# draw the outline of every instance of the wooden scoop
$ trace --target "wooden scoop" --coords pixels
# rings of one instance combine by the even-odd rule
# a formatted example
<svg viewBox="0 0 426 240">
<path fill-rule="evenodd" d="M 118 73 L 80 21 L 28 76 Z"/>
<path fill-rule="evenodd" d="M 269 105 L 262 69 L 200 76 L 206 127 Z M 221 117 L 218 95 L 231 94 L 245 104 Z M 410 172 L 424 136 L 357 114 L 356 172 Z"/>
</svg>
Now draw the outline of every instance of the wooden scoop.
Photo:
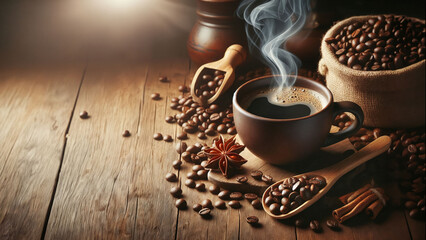
<svg viewBox="0 0 426 240">
<path fill-rule="evenodd" d="M 210 104 L 213 102 L 224 92 L 232 85 L 235 79 L 235 68 L 244 62 L 246 58 L 246 52 L 242 46 L 237 44 L 234 44 L 227 48 L 223 58 L 217 61 L 205 64 L 200 67 L 195 74 L 191 84 L 191 93 L 193 100 L 203 105 Z M 199 87 L 203 80 L 202 76 L 206 74 L 213 75 L 216 70 L 224 72 L 224 78 L 222 83 L 218 90 L 214 95 L 207 99 L 203 99 L 198 97 L 195 93 L 196 88 Z"/>
<path fill-rule="evenodd" d="M 268 214 L 274 218 L 279 219 L 283 219 L 291 217 L 301 212 L 313 204 L 317 201 L 330 190 L 332 186 L 336 183 L 338 179 L 350 171 L 362 164 L 386 151 L 390 147 L 391 141 L 390 137 L 386 136 L 380 137 L 349 157 L 329 167 L 322 169 L 306 173 L 300 174 L 293 177 L 299 177 L 303 175 L 315 175 L 324 177 L 326 180 L 326 186 L 322 189 L 311 199 L 305 202 L 297 208 L 285 214 L 277 215 L 271 213 L 268 206 L 265 203 L 265 198 L 269 196 L 269 192 L 272 188 L 277 186 L 283 182 L 283 180 L 281 180 L 268 187 L 265 191 L 262 197 L 262 204 L 264 209 Z"/>
</svg>

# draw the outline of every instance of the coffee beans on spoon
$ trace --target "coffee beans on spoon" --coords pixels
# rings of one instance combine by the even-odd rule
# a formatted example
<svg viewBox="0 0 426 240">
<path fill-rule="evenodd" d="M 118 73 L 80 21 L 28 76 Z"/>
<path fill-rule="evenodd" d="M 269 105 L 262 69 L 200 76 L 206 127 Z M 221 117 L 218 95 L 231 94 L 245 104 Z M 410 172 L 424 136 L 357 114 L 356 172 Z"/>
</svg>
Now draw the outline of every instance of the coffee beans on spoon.
<svg viewBox="0 0 426 240">
<path fill-rule="evenodd" d="M 397 16 L 390 15 L 384 16 L 373 17 L 365 21 L 353 23 L 345 27 L 333 37 L 325 39 L 338 59 L 339 62 L 355 70 L 373 71 L 382 70 L 393 70 L 405 67 L 425 59 L 425 27 L 424 23 L 416 22 L 404 16 Z"/>
<path fill-rule="evenodd" d="M 215 95 L 221 86 L 224 78 L 225 72 L 217 70 L 213 72 L 211 71 L 206 71 L 199 77 L 197 86 L 195 87 L 194 92 L 196 96 L 200 98 L 203 102 L 205 102 L 214 95 Z"/>
<path fill-rule="evenodd" d="M 311 199 L 318 191 L 326 186 L 326 180 L 321 176 L 312 176 L 304 175 L 300 177 L 292 177 L 284 179 L 280 184 L 271 188 L 267 190 L 267 196 L 264 200 L 269 209 L 271 213 L 276 215 L 285 214 L 297 208 L 305 202 Z"/>
</svg>

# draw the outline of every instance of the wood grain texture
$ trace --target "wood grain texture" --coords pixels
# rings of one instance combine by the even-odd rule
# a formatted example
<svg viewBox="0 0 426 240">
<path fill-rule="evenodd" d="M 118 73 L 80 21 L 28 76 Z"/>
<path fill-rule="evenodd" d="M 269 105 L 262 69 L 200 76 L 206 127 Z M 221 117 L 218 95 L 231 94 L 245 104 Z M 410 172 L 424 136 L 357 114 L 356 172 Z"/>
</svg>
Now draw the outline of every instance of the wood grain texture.
<svg viewBox="0 0 426 240">
<path fill-rule="evenodd" d="M 0 69 L 0 187 L 0 239 L 41 239 L 44 223 L 48 213 L 49 205 L 55 186 L 57 175 L 61 164 L 65 135 L 84 70 L 84 65 L 57 68 L 47 68 L 31 67 Z"/>
</svg>

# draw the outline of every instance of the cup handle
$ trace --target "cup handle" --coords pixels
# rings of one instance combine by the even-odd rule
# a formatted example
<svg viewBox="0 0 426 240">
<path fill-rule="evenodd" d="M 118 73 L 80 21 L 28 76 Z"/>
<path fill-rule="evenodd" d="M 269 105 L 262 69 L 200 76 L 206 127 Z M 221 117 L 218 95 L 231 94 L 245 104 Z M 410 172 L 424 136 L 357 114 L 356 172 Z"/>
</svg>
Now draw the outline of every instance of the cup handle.
<svg viewBox="0 0 426 240">
<path fill-rule="evenodd" d="M 364 114 L 360 106 L 355 103 L 348 101 L 344 101 L 340 102 L 334 102 L 333 111 L 333 121 L 337 115 L 347 112 L 354 114 L 356 120 L 347 129 L 334 133 L 329 133 L 327 138 L 323 146 L 324 147 L 341 141 L 353 135 L 358 132 L 358 131 L 362 126 L 364 119 Z"/>
</svg>

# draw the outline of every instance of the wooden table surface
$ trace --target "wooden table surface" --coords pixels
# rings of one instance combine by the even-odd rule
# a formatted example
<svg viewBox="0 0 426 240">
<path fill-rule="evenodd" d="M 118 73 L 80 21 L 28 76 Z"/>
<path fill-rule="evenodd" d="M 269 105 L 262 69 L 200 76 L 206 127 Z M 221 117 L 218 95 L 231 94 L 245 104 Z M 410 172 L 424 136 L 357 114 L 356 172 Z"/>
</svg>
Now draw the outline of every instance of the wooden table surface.
<svg viewBox="0 0 426 240">
<path fill-rule="evenodd" d="M 331 231 L 323 224 L 324 232 L 317 234 L 308 229 L 295 228 L 289 221 L 275 221 L 260 210 L 255 210 L 244 200 L 240 209 L 212 210 L 213 219 L 206 220 L 190 209 L 181 211 L 174 207 L 174 198 L 168 193 L 172 186 L 181 185 L 189 206 L 208 198 L 214 201 L 217 197 L 208 192 L 198 192 L 181 184 L 192 167 L 186 163 L 179 171 L 172 168 L 171 163 L 180 158 L 173 146 L 180 141 L 175 138 L 181 130 L 177 124 L 169 124 L 164 121 L 165 117 L 176 112 L 169 108 L 170 97 L 179 96 L 178 85 L 188 85 L 196 69 L 187 56 L 185 44 L 187 30 L 171 35 L 166 39 L 156 39 L 124 47 L 118 51 L 105 52 L 104 49 L 82 48 L 83 57 L 69 56 L 74 61 L 34 61 L 28 58 L 19 59 L 13 52 L 2 54 L 0 69 L 0 239 L 237 239 L 411 239 L 420 240 L 425 238 L 425 222 L 411 219 L 403 209 L 389 207 L 378 220 L 373 221 L 362 217 L 343 225 L 340 232 Z M 174 142 L 155 141 L 151 136 L 157 132 L 172 135 Z M 261 226 L 255 228 L 246 223 L 245 217 L 255 215 L 259 217 Z M 168 183 L 164 178 L 167 172 L 175 172 L 179 177 L 179 183 Z M 89 111 L 90 119 L 80 120 L 79 113 L 84 110 Z M 154 102 L 149 96 L 155 92 L 161 93 L 162 99 Z M 157 79 L 163 74 L 171 80 L 164 84 Z M 132 135 L 125 139 L 121 134 L 127 128 Z M 190 135 L 188 142 L 197 142 L 196 136 Z M 326 212 L 324 219 L 331 218 L 331 212 Z"/>
</svg>

